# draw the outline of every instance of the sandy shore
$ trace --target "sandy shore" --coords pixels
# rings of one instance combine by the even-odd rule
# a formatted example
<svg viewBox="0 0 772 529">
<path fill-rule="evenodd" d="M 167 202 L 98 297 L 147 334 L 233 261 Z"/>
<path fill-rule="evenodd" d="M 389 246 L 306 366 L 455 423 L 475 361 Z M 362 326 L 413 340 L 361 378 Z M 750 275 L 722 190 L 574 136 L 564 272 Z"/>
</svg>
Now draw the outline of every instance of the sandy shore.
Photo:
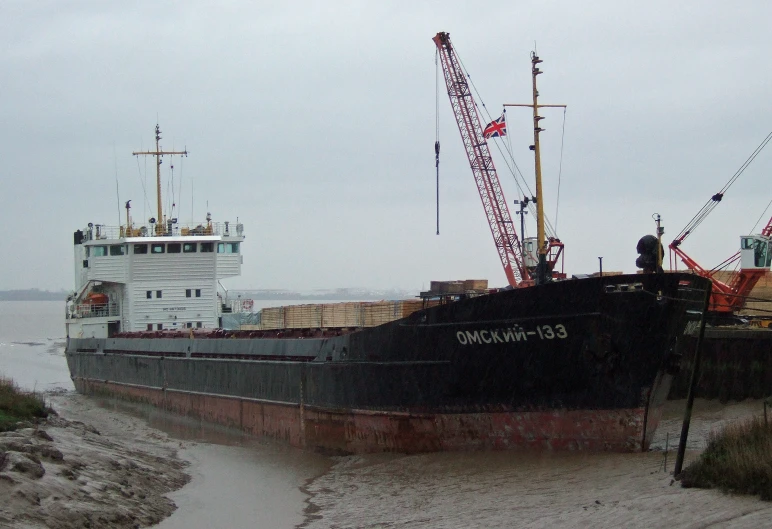
<svg viewBox="0 0 772 529">
<path fill-rule="evenodd" d="M 13 432 L 0 433 L 0 516 L 0 525 L 22 528 L 44 527 L 49 528 L 129 528 L 150 526 L 169 516 L 177 507 L 164 495 L 181 487 L 189 481 L 184 462 L 177 457 L 178 444 L 144 425 L 142 421 L 122 414 L 113 414 L 96 407 L 82 396 L 68 394 L 64 396 L 51 396 L 50 401 L 59 415 Z"/>
</svg>

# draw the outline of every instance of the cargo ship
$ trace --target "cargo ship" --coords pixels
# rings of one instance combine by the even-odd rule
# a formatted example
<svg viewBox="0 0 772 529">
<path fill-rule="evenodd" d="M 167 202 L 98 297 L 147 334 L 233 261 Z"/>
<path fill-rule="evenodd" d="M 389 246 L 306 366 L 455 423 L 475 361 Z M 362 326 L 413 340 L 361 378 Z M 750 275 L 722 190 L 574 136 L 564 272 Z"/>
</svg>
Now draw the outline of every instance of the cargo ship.
<svg viewBox="0 0 772 529">
<path fill-rule="evenodd" d="M 337 324 L 323 317 L 306 327 L 264 322 L 252 330 L 224 330 L 221 321 L 239 307 L 219 282 L 241 273 L 244 227 L 238 223 L 205 221 L 184 225 L 158 211 L 158 218 L 139 226 L 132 221 L 128 202 L 124 227 L 93 224 L 74 232 L 75 289 L 67 301 L 66 359 L 77 391 L 146 402 L 164 409 L 332 454 L 380 451 L 419 452 L 446 450 L 523 448 L 630 451 L 648 448 L 681 354 L 680 345 L 689 325 L 699 318 L 708 280 L 688 273 L 617 275 L 568 279 L 513 289 L 426 292 L 423 299 L 386 307 L 379 317 Z M 156 126 L 156 150 L 146 152 L 161 159 L 160 131 Z"/>
<path fill-rule="evenodd" d="M 153 311 L 107 314 L 97 305 L 68 318 L 67 360 L 75 387 L 82 393 L 106 395 L 150 403 L 163 409 L 234 427 L 249 433 L 281 439 L 293 445 L 333 453 L 356 453 L 378 451 L 418 452 L 448 450 L 524 448 L 632 451 L 648 448 L 680 357 L 679 342 L 703 301 L 706 280 L 690 274 L 644 274 L 575 279 L 472 297 L 415 311 L 409 316 L 373 327 L 233 331 L 196 329 L 184 314 L 206 320 L 203 309 L 182 310 L 185 287 L 179 280 L 164 284 L 154 313 L 166 315 L 165 305 L 179 307 L 173 314 L 182 330 L 167 330 L 168 314 L 162 330 L 138 331 Z M 146 287 L 127 277 L 124 282 L 99 281 L 108 297 L 107 306 L 132 307 L 124 298 L 142 298 Z M 131 253 L 120 256 L 99 256 L 91 266 L 99 268 L 98 260 L 123 259 L 131 269 L 130 261 L 150 257 Z M 87 247 L 105 242 L 91 239 L 80 244 Z M 97 328 L 117 331 L 103 336 L 95 332 Z M 130 250 L 143 242 L 130 241 Z"/>
<path fill-rule="evenodd" d="M 685 339 L 703 313 L 709 280 L 689 273 L 657 273 L 662 255 L 641 255 L 643 274 L 567 277 L 554 269 L 563 247 L 558 238 L 545 238 L 538 156 L 539 121 L 536 85 L 539 58 L 533 54 L 533 97 L 537 190 L 537 238 L 519 244 L 474 105 L 446 33 L 434 37 L 442 56 L 449 93 L 509 285 L 506 289 L 488 289 L 474 281 L 439 284 L 414 300 L 369 304 L 309 306 L 301 310 L 280 308 L 262 312 L 259 324 L 233 325 L 234 312 L 248 307 L 240 299 L 230 299 L 220 280 L 241 274 L 244 227 L 239 223 L 205 221 L 184 225 L 162 211 L 160 167 L 163 155 L 187 155 L 187 151 L 162 151 L 156 125 L 156 150 L 133 154 L 156 156 L 158 213 L 150 222 L 135 226 L 126 203 L 126 225 L 112 228 L 91 223 L 74 233 L 75 288 L 67 303 L 67 361 L 75 388 L 81 392 L 129 399 L 325 453 L 416 452 L 480 449 L 511 449 L 625 451 L 646 450 L 650 444 L 674 375 L 678 372 Z"/>
</svg>

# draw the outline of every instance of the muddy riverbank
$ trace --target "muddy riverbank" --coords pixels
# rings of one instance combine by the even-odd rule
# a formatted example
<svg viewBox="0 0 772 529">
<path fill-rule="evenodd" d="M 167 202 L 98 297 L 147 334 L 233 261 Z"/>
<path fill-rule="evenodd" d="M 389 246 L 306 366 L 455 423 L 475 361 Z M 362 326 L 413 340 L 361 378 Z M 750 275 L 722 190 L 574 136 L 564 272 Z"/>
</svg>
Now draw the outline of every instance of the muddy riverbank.
<svg viewBox="0 0 772 529">
<path fill-rule="evenodd" d="M 55 415 L 15 431 L 0 433 L 0 495 L 4 500 L 0 506 L 0 525 L 11 527 L 77 528 L 130 528 L 151 526 L 169 516 L 177 507 L 165 494 L 183 487 L 190 479 L 185 469 L 187 463 L 177 457 L 177 443 L 128 416 L 93 417 L 90 404 L 71 394 L 67 396 L 50 397 L 55 409 L 63 409 L 65 416 Z M 79 415 L 88 415 L 85 422 L 73 418 Z"/>
</svg>

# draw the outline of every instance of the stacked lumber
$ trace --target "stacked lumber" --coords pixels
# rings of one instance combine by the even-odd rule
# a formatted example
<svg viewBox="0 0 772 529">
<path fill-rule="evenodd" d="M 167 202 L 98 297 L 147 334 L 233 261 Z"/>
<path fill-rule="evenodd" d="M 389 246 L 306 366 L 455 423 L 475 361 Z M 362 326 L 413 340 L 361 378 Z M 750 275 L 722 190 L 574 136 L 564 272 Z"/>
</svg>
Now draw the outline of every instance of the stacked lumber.
<svg viewBox="0 0 772 529">
<path fill-rule="evenodd" d="M 468 279 L 466 280 L 442 281 L 431 281 L 429 293 L 440 295 L 450 295 L 463 294 L 471 291 L 480 292 L 487 290 L 488 286 L 488 281 L 485 279 L 474 280 L 476 279 Z"/>
<path fill-rule="evenodd" d="M 343 328 L 348 327 L 372 327 L 409 316 L 414 312 L 423 308 L 423 302 L 419 300 L 401 300 L 397 301 L 351 302 L 320 304 L 309 304 L 267 308 L 261 310 L 261 329 Z"/>
</svg>

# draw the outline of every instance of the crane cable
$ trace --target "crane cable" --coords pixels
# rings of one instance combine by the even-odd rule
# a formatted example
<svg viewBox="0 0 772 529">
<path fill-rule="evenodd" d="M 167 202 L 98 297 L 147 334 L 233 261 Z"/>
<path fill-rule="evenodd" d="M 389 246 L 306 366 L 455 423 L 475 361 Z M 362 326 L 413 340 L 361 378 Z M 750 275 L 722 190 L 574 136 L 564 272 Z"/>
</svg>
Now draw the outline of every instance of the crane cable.
<svg viewBox="0 0 772 529">
<path fill-rule="evenodd" d="M 755 223 L 749 232 L 750 233 L 752 233 L 756 228 L 761 221 L 766 215 L 767 212 L 772 204 L 772 200 L 770 200 L 770 201 L 767 205 L 764 210 Z"/>
<path fill-rule="evenodd" d="M 754 160 L 772 138 L 772 132 L 770 132 L 756 149 L 752 153 L 718 193 L 713 195 L 680 233 L 673 242 L 674 246 L 679 246 L 688 235 L 692 233 L 697 226 L 702 223 L 707 216 L 718 204 L 722 199 L 725 193 Z"/>
<path fill-rule="evenodd" d="M 494 143 L 502 156 L 509 171 L 512 175 L 519 192 L 521 196 L 533 197 L 534 195 L 529 186 L 523 174 L 514 158 L 513 149 L 511 143 L 504 143 L 507 154 L 506 156 L 502 150 L 501 144 L 498 141 Z M 493 120 L 491 115 L 462 60 L 456 49 L 455 51 L 464 74 L 467 78 L 471 87 L 476 95 L 474 101 L 476 106 L 481 113 L 486 116 L 489 122 Z M 548 237 L 557 237 L 555 228 L 545 214 L 545 227 Z M 529 202 L 528 209 L 535 219 L 536 214 L 535 207 L 535 200 Z M 561 143 L 561 169 L 562 167 L 562 141 Z M 563 126 L 565 127 L 565 109 L 564 112 L 564 122 Z M 480 101 L 479 107 L 476 101 Z M 527 192 L 523 191 L 524 187 Z M 518 181 L 518 173 L 520 177 Z"/>
<path fill-rule="evenodd" d="M 435 152 L 436 182 L 436 235 L 439 235 L 439 156 L 440 152 L 439 129 L 439 50 L 435 50 L 435 76 L 436 80 L 435 85 L 435 115 L 436 135 L 434 148 Z"/>
<path fill-rule="evenodd" d="M 499 151 L 511 175 L 512 175 L 518 190 L 522 196 L 534 196 L 514 157 L 511 141 L 508 145 L 504 143 L 509 158 L 502 152 L 501 144 L 497 141 L 493 143 Z M 477 97 L 474 99 L 475 107 L 487 118 L 489 122 L 494 120 L 480 94 L 480 92 L 468 72 L 459 55 L 458 60 L 462 69 Z M 535 217 L 534 202 L 529 202 L 528 209 Z M 548 232 L 553 231 L 549 221 L 545 216 L 546 227 Z M 522 189 L 524 188 L 529 192 L 527 193 Z M 517 175 L 521 175 L 519 181 Z M 478 99 L 480 102 L 479 106 L 477 103 Z M 458 55 L 458 49 L 455 54 Z"/>
<path fill-rule="evenodd" d="M 510 159 L 509 161 L 502 151 L 501 146 L 499 142 L 494 142 L 497 148 L 504 159 L 507 166 L 510 172 L 513 176 L 517 187 L 521 194 L 524 194 L 523 187 L 528 191 L 528 196 L 532 195 L 531 191 L 522 172 L 514 159 L 511 147 L 507 149 Z M 493 119 L 479 91 L 476 87 L 457 50 L 455 50 L 462 70 L 475 94 L 474 102 L 479 111 L 487 118 L 488 122 L 492 121 Z M 522 186 L 517 177 L 518 173 L 522 182 Z M 512 165 L 509 164 L 511 159 Z"/>
<path fill-rule="evenodd" d="M 555 216 L 555 232 L 557 232 L 558 220 L 560 197 L 560 192 L 562 177 L 562 168 L 564 145 L 565 126 L 566 120 L 566 109 L 564 106 L 563 111 L 563 120 L 561 136 L 560 158 L 559 167 L 557 193 Z"/>
</svg>

